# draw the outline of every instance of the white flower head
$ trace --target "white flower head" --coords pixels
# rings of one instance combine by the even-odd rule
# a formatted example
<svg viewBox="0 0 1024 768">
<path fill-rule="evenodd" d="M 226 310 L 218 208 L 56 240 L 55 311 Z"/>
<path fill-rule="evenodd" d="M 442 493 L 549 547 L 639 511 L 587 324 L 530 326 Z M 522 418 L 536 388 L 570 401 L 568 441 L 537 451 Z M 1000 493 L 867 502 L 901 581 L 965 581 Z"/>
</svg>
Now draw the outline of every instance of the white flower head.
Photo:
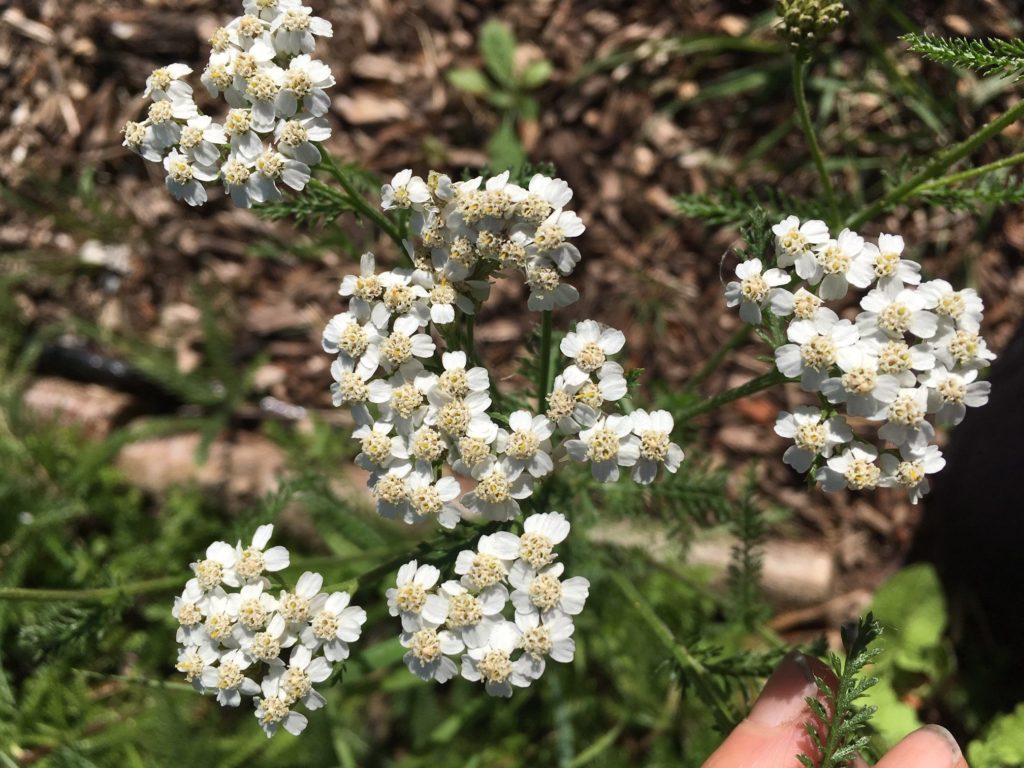
<svg viewBox="0 0 1024 768">
<path fill-rule="evenodd" d="M 334 592 L 329 595 L 323 594 L 317 595 L 311 603 L 311 622 L 302 632 L 300 640 L 305 647 L 314 652 L 322 647 L 326 659 L 330 662 L 344 661 L 349 655 L 349 644 L 358 640 L 367 617 L 365 610 L 357 606 L 350 605 L 350 595 L 346 592 Z"/>
<path fill-rule="evenodd" d="M 237 575 L 233 572 L 236 561 L 236 551 L 229 543 L 221 541 L 215 541 L 207 547 L 205 560 L 193 562 L 190 566 L 195 574 L 197 586 L 204 592 L 208 592 L 223 584 L 230 586 L 238 586 Z"/>
<path fill-rule="evenodd" d="M 163 161 L 163 166 L 167 174 L 165 182 L 167 188 L 176 199 L 183 200 L 193 207 L 202 205 L 208 198 L 206 190 L 202 183 L 214 181 L 217 177 L 217 170 L 211 167 L 191 162 L 187 156 L 180 153 L 176 150 L 172 150 Z"/>
<path fill-rule="evenodd" d="M 233 567 L 235 573 L 241 584 L 249 584 L 261 580 L 264 572 L 276 572 L 288 567 L 289 563 L 289 552 L 283 545 L 265 549 L 273 532 L 273 524 L 265 524 L 257 528 L 248 547 L 243 548 L 240 540 L 237 544 L 235 550 L 236 561 Z"/>
<path fill-rule="evenodd" d="M 600 324 L 592 320 L 583 320 L 577 324 L 575 330 L 566 334 L 560 344 L 561 353 L 573 361 L 565 370 L 562 375 L 566 383 L 572 386 L 579 386 L 604 365 L 608 356 L 618 353 L 625 344 L 625 335 L 620 331 Z"/>
<path fill-rule="evenodd" d="M 386 594 L 390 616 L 401 616 L 403 628 L 407 631 L 415 631 L 418 627 L 417 622 L 420 618 L 436 626 L 443 624 L 447 618 L 448 608 L 447 601 L 444 597 L 428 592 L 436 586 L 441 574 L 436 567 L 427 564 L 419 565 L 415 559 L 399 568 L 396 580 L 396 587 L 388 589 Z"/>
<path fill-rule="evenodd" d="M 192 87 L 181 78 L 191 74 L 192 70 L 187 64 L 175 63 L 154 70 L 147 78 L 143 97 L 151 99 L 155 102 L 163 101 L 182 102 L 192 102 Z"/>
<path fill-rule="evenodd" d="M 952 370 L 982 369 L 989 366 L 996 356 L 988 347 L 985 339 L 976 332 L 961 328 L 956 330 L 950 323 L 942 323 L 941 330 L 932 341 L 931 349 L 938 364 Z"/>
<path fill-rule="evenodd" d="M 277 115 L 287 118 L 295 115 L 301 105 L 303 112 L 316 116 L 325 115 L 330 105 L 330 99 L 324 90 L 335 85 L 336 81 L 329 67 L 321 61 L 313 59 L 307 54 L 302 54 L 292 59 L 284 73 L 281 90 L 276 99 Z"/>
<path fill-rule="evenodd" d="M 743 321 L 753 325 L 760 324 L 762 317 L 762 309 L 772 303 L 773 295 L 780 286 L 788 284 L 791 279 L 790 275 L 779 269 L 769 269 L 762 272 L 762 262 L 755 258 L 739 264 L 736 268 L 736 275 L 740 280 L 727 283 L 725 294 L 728 306 L 732 307 L 738 304 L 740 317 Z"/>
<path fill-rule="evenodd" d="M 632 432 L 632 441 L 637 445 L 638 457 L 632 471 L 632 476 L 635 482 L 646 485 L 651 483 L 656 478 L 659 466 L 664 466 L 667 472 L 675 474 L 684 457 L 682 449 L 670 439 L 675 422 L 670 413 L 664 410 L 656 410 L 649 413 L 642 409 L 638 409 L 629 414 Z"/>
<path fill-rule="evenodd" d="M 478 591 L 504 582 L 507 578 L 509 570 L 519 553 L 520 543 L 519 537 L 509 532 L 502 531 L 493 534 L 482 536 L 477 544 L 476 550 L 463 550 L 458 554 L 454 568 L 456 574 L 462 576 L 461 584 L 468 589 Z"/>
<path fill-rule="evenodd" d="M 796 259 L 795 266 L 798 275 L 813 285 L 819 285 L 818 294 L 822 300 L 840 299 L 845 296 L 851 284 L 860 288 L 866 288 L 874 279 L 874 272 L 872 264 L 872 254 L 864 249 L 864 239 L 849 229 L 843 229 L 836 239 L 830 239 L 818 247 L 813 255 L 805 253 Z"/>
<path fill-rule="evenodd" d="M 957 373 L 941 367 L 937 367 L 921 376 L 922 383 L 929 388 L 928 397 L 928 411 L 935 414 L 936 420 L 939 424 L 954 425 L 959 424 L 966 414 L 966 407 L 978 407 L 987 403 L 992 384 L 986 381 L 977 381 L 978 371 L 973 369 Z"/>
<path fill-rule="evenodd" d="M 564 569 L 563 563 L 551 564 L 538 571 L 529 566 L 524 560 L 519 560 L 513 566 L 509 575 L 509 582 L 515 588 L 510 597 L 517 613 L 537 613 L 545 616 L 563 614 L 569 616 L 577 615 L 582 611 L 589 593 L 589 580 L 583 577 L 574 577 L 564 580 L 560 579 Z"/>
<path fill-rule="evenodd" d="M 522 634 L 519 643 L 523 653 L 514 664 L 516 671 L 532 680 L 538 679 L 544 672 L 547 658 L 562 663 L 568 663 L 573 660 L 575 653 L 575 642 L 572 636 L 575 628 L 571 618 L 567 615 L 554 613 L 543 616 L 536 612 L 516 613 L 515 622 Z"/>
<path fill-rule="evenodd" d="M 486 643 L 487 637 L 494 625 L 499 621 L 509 598 L 508 590 L 503 584 L 497 583 L 485 588 L 474 594 L 458 581 L 450 580 L 442 584 L 440 594 L 447 599 L 447 610 L 446 627 L 470 648 L 478 647 Z"/>
<path fill-rule="evenodd" d="M 812 320 L 793 320 L 786 331 L 790 343 L 779 347 L 775 353 L 777 369 L 789 378 L 800 378 L 802 387 L 808 391 L 818 391 L 838 360 L 839 351 L 856 343 L 860 337 L 857 328 L 847 320 L 839 320 L 834 312 L 823 308 Z"/>
<path fill-rule="evenodd" d="M 395 175 L 389 183 L 384 185 L 381 190 L 381 206 L 383 210 L 421 208 L 432 199 L 428 185 L 418 176 L 413 176 L 411 169 L 404 169 Z"/>
<path fill-rule="evenodd" d="M 926 419 L 928 411 L 928 400 L 929 390 L 925 387 L 904 387 L 899 390 L 894 398 L 887 406 L 883 414 L 886 422 L 879 430 L 879 437 L 899 446 L 926 442 L 934 437 L 934 428 Z"/>
<path fill-rule="evenodd" d="M 315 47 L 315 36 L 333 37 L 333 28 L 329 21 L 312 15 L 312 9 L 304 6 L 286 9 L 272 20 L 270 27 L 270 31 L 275 49 L 280 53 L 295 55 L 303 53 L 312 53 Z"/>
<path fill-rule="evenodd" d="M 473 468 L 472 475 L 477 483 L 475 489 L 464 496 L 462 501 L 466 507 L 490 520 L 497 521 L 508 521 L 520 515 L 520 507 L 518 501 L 531 495 L 533 491 L 533 477 L 506 457 L 500 459 L 490 456 L 478 464 Z"/>
<path fill-rule="evenodd" d="M 544 415 L 535 415 L 525 410 L 519 410 L 510 414 L 508 423 L 509 431 L 500 430 L 496 446 L 499 453 L 504 453 L 511 462 L 534 477 L 541 478 L 554 470 L 554 464 L 550 455 L 551 447 L 550 439 L 556 426 Z"/>
<path fill-rule="evenodd" d="M 980 329 L 980 324 L 983 313 L 983 302 L 974 289 L 967 288 L 956 291 L 947 281 L 936 279 L 921 284 L 918 290 L 924 301 L 924 306 L 940 317 L 956 324 L 957 328 L 977 333 Z"/>
<path fill-rule="evenodd" d="M 845 420 L 837 415 L 827 419 L 820 409 L 810 406 L 798 406 L 792 413 L 780 412 L 774 428 L 777 435 L 794 440 L 794 444 L 784 452 L 783 461 L 797 471 L 802 473 L 808 471 L 817 456 L 830 457 L 836 448 L 853 440 L 853 434 Z"/>
<path fill-rule="evenodd" d="M 827 226 L 823 220 L 809 220 L 801 223 L 798 217 L 790 215 L 772 227 L 775 238 L 778 266 L 783 267 L 791 267 L 800 256 L 813 255 L 813 250 L 828 241 L 830 235 Z"/>
<path fill-rule="evenodd" d="M 465 649 L 465 645 L 454 633 L 440 628 L 439 624 L 430 622 L 421 617 L 406 627 L 400 637 L 400 644 L 408 650 L 403 659 L 409 670 L 423 681 L 445 683 L 458 674 L 458 667 L 451 657 L 460 653 Z"/>
<path fill-rule="evenodd" d="M 238 707 L 243 696 L 257 696 L 261 690 L 260 685 L 243 673 L 251 666 L 251 660 L 239 649 L 234 649 L 221 656 L 216 666 L 211 665 L 204 667 L 201 676 L 203 688 L 217 692 L 216 699 L 221 706 Z"/>
<path fill-rule="evenodd" d="M 889 282 L 882 287 L 872 290 L 862 298 L 860 305 L 865 311 L 859 314 L 856 321 L 862 335 L 885 339 L 903 339 L 905 334 L 909 333 L 921 339 L 930 339 L 935 335 L 938 325 L 938 320 L 935 314 L 925 309 L 926 299 L 919 289 L 903 288 L 896 282 Z"/>
<path fill-rule="evenodd" d="M 331 673 L 331 664 L 324 656 L 314 657 L 310 647 L 300 644 L 293 647 L 287 666 L 283 664 L 272 667 L 268 676 L 264 681 L 264 687 L 269 683 L 276 686 L 280 697 L 290 706 L 297 702 L 301 703 L 309 710 L 320 709 L 325 703 L 323 696 L 313 688 L 314 684 L 327 680 Z"/>
<path fill-rule="evenodd" d="M 518 557 L 527 563 L 533 570 L 540 570 L 554 561 L 557 557 L 553 548 L 566 539 L 571 527 L 565 516 L 558 512 L 533 514 L 524 520 L 524 532 L 519 540 Z"/>
<path fill-rule="evenodd" d="M 317 165 L 321 159 L 321 153 L 313 142 L 323 142 L 330 137 L 331 131 L 328 121 L 324 117 L 301 113 L 289 118 L 280 120 L 274 130 L 277 151 L 310 167 Z"/>
<path fill-rule="evenodd" d="M 845 403 L 850 415 L 874 419 L 880 418 L 885 406 L 895 398 L 900 385 L 896 376 L 879 372 L 879 361 L 872 345 L 860 342 L 838 350 L 837 362 L 841 372 L 839 376 L 829 378 L 821 383 L 821 391 L 832 404 Z"/>
<path fill-rule="evenodd" d="M 279 675 L 275 677 L 269 676 L 263 679 L 261 686 L 263 697 L 254 699 L 256 707 L 254 715 L 269 739 L 277 732 L 279 727 L 294 735 L 298 735 L 304 730 L 308 723 L 307 717 L 291 709 L 292 705 L 282 687 L 283 678 Z"/>
<path fill-rule="evenodd" d="M 485 645 L 469 649 L 462 659 L 462 675 L 464 679 L 475 682 L 484 681 L 486 693 L 493 696 L 508 697 L 512 695 L 513 687 L 528 687 L 532 680 L 520 671 L 515 669 L 511 656 L 518 647 L 522 632 L 513 622 L 502 621 L 492 629 Z"/>
<path fill-rule="evenodd" d="M 816 478 L 826 491 L 832 492 L 848 488 L 852 490 L 860 490 L 876 488 L 881 480 L 881 470 L 878 464 L 878 449 L 866 443 L 854 442 L 841 452 L 827 459 L 826 465 L 818 470 Z"/>
<path fill-rule="evenodd" d="M 890 283 L 896 283 L 901 286 L 908 285 L 917 285 L 921 282 L 920 265 L 916 262 L 902 258 L 905 245 L 903 237 L 899 235 L 889 234 L 879 234 L 877 245 L 865 243 L 865 250 L 871 255 L 874 274 L 878 282 L 879 287 L 884 287 Z"/>
<path fill-rule="evenodd" d="M 175 597 L 171 615 L 178 621 L 179 625 L 176 635 L 177 643 L 188 646 L 197 646 L 202 644 L 206 639 L 204 620 L 209 600 L 208 594 L 200 587 L 197 579 L 189 579 L 181 595 Z"/>
<path fill-rule="evenodd" d="M 601 482 L 614 482 L 619 478 L 619 467 L 633 467 L 640 457 L 640 447 L 638 443 L 629 439 L 632 429 L 632 422 L 629 416 L 612 415 L 596 417 L 588 413 L 584 425 L 576 438 L 568 440 L 564 443 L 567 452 L 575 461 L 590 462 L 593 477 Z"/>
<path fill-rule="evenodd" d="M 899 457 L 890 453 L 883 454 L 879 461 L 883 475 L 878 485 L 890 487 L 902 487 L 907 491 L 912 504 L 916 504 L 931 489 L 927 476 L 941 470 L 947 463 L 936 445 L 901 446 Z"/>
</svg>

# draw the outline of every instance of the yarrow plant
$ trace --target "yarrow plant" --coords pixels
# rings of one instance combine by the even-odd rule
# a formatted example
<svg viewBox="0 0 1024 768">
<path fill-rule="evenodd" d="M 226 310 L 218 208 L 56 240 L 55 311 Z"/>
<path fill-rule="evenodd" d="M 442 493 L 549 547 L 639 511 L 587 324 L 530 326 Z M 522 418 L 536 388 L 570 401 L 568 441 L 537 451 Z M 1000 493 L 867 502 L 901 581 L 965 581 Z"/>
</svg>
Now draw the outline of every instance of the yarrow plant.
<svg viewBox="0 0 1024 768">
<path fill-rule="evenodd" d="M 365 610 L 351 604 L 348 592 L 322 592 L 323 578 L 319 573 L 303 572 L 292 589 L 274 589 L 270 575 L 289 567 L 289 553 L 282 545 L 266 549 L 274 527 L 269 524 L 258 527 L 249 546 L 218 541 L 209 545 L 203 559 L 190 564 L 194 575 L 174 602 L 172 614 L 179 624 L 176 639 L 181 644 L 176 667 L 199 692 L 213 693 L 221 706 L 239 707 L 243 697 L 253 697 L 257 721 L 270 738 L 280 727 L 297 736 L 307 726 L 307 718 L 295 709 L 300 703 L 307 711 L 322 708 L 324 699 L 314 686 L 327 680 L 335 664 L 349 657 L 349 644 L 359 640 L 366 617 Z"/>
<path fill-rule="evenodd" d="M 358 212 L 393 240 L 403 264 L 385 270 L 370 251 L 338 286 L 344 306 L 322 330 L 322 349 L 331 356 L 331 402 L 350 411 L 356 465 L 364 470 L 377 515 L 404 526 L 441 527 L 437 560 L 404 552 L 368 572 L 395 581 L 384 595 L 409 671 L 426 682 L 446 683 L 459 676 L 501 699 L 540 680 L 550 661 L 567 665 L 576 658 L 575 622 L 589 599 L 590 580 L 570 575 L 556 551 L 574 527 L 567 515 L 548 510 L 580 495 L 584 480 L 645 487 L 680 471 L 685 453 L 674 439 L 677 423 L 784 380 L 798 382 L 808 401 L 778 415 L 774 432 L 790 441 L 782 460 L 828 492 L 899 486 L 917 504 L 944 463 L 935 427 L 955 425 L 989 397 L 989 384 L 978 378 L 994 357 L 980 334 L 983 304 L 975 291 L 924 278 L 897 233 L 867 239 L 855 230 L 874 208 L 841 227 L 788 215 L 771 228 L 771 245 L 744 258 L 725 288 L 725 301 L 772 346 L 775 372 L 676 412 L 638 407 L 629 394 L 635 376 L 616 359 L 626 346 L 626 334 L 591 317 L 556 331 L 552 314 L 581 298 L 571 279 L 583 256 L 575 240 L 586 231 L 569 184 L 551 173 L 487 173 L 460 181 L 440 171 L 401 170 L 380 188 L 380 206 L 369 201 L 326 151 L 331 70 L 312 56 L 318 39 L 332 36 L 331 25 L 295 0 L 245 0 L 242 14 L 211 35 L 211 55 L 200 77 L 206 105 L 223 99 L 223 109 L 201 112 L 183 63 L 159 68 L 146 81 L 147 117 L 124 127 L 124 146 L 165 168 L 167 190 L 193 207 L 208 201 L 208 184 L 219 183 L 238 207 L 274 203 L 293 190 L 292 212 Z M 285 547 L 267 547 L 274 527 L 262 524 L 247 544 L 211 543 L 173 607 L 179 650 L 177 668 L 195 688 L 234 708 L 247 696 L 265 733 L 303 731 L 307 712 L 326 703 L 316 685 L 334 683 L 368 615 L 350 601 L 363 575 L 335 591 L 324 590 L 321 574 L 304 571 L 291 586 L 282 577 L 292 564 Z M 541 313 L 536 343 L 521 372 L 531 380 L 528 392 L 497 378 L 474 344 L 475 320 L 498 280 L 521 281 L 527 310 Z M 825 189 L 830 223 L 842 221 L 803 95 L 805 66 L 847 14 L 839 2 L 788 0 L 780 4 L 780 30 L 792 46 L 798 115 Z M 644 597 L 623 578 L 619 588 L 683 669 L 709 673 L 677 644 Z M 743 565 L 756 577 L 757 510 L 744 499 Z M 727 723 L 716 685 L 702 688 Z M 340 193 L 313 175 L 325 171 L 342 186 Z"/>
<path fill-rule="evenodd" d="M 806 472 L 827 491 L 901 487 L 915 504 L 929 490 L 929 477 L 946 464 L 935 444 L 935 425 L 955 425 L 963 419 L 967 408 L 985 404 L 991 386 L 976 377 L 995 357 L 979 334 L 983 305 L 974 289 L 955 290 L 945 280 L 922 281 L 919 264 L 904 257 L 905 239 L 895 234 L 881 234 L 874 244 L 847 228 L 833 237 L 824 222 L 788 216 L 773 227 L 776 268 L 765 270 L 757 257 L 738 264 L 735 281 L 726 286 L 727 305 L 739 307 L 742 320 L 760 325 L 762 309 L 786 324 L 785 340 L 774 349 L 776 369 L 819 400 L 816 406 L 802 406 L 779 415 L 774 431 L 794 442 L 783 457 L 797 471 Z M 844 319 L 825 302 L 845 300 L 852 289 L 861 292 L 858 313 Z M 849 419 L 875 429 L 857 439 Z"/>
</svg>

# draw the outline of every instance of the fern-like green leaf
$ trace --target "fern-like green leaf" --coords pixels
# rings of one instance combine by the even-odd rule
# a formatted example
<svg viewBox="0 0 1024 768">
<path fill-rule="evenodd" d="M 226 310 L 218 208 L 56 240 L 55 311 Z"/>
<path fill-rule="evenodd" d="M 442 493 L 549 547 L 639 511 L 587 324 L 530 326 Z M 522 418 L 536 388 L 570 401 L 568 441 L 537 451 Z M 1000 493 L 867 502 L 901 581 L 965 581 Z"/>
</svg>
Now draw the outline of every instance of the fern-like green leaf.
<svg viewBox="0 0 1024 768">
<path fill-rule="evenodd" d="M 933 61 L 963 69 L 969 69 L 984 75 L 996 75 L 1017 80 L 1024 78 L 1024 39 L 1005 40 L 996 38 L 985 39 L 956 37 L 946 38 L 925 34 L 911 33 L 901 38 L 908 42 L 911 50 Z"/>
<path fill-rule="evenodd" d="M 877 682 L 877 678 L 862 675 L 864 669 L 882 650 L 870 646 L 882 633 L 882 626 L 870 612 L 853 628 L 843 628 L 842 637 L 846 656 L 845 661 L 830 652 L 827 661 L 836 680 L 830 681 L 815 675 L 816 685 L 827 706 L 817 698 L 809 697 L 807 702 L 814 718 L 804 725 L 819 757 L 817 761 L 806 755 L 797 756 L 801 763 L 808 768 L 842 768 L 868 744 L 868 738 L 862 732 L 875 711 L 873 706 L 858 707 L 857 701 Z"/>
</svg>

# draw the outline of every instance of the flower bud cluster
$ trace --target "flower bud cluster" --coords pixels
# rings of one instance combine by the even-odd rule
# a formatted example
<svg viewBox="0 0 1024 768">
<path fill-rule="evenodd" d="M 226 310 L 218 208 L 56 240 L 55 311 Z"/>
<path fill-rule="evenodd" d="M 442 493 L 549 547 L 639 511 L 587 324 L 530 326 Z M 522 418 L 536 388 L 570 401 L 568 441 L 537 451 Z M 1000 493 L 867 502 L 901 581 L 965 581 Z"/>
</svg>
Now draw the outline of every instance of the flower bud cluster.
<svg viewBox="0 0 1024 768">
<path fill-rule="evenodd" d="M 128 122 L 123 128 L 124 145 L 147 160 L 164 164 L 167 187 L 173 196 L 195 207 L 208 200 L 206 184 L 220 181 L 237 206 L 245 207 L 282 198 L 280 184 L 300 192 L 310 180 L 310 167 L 319 162 L 321 154 L 313 142 L 325 140 L 331 133 L 325 118 L 330 102 L 325 90 L 336 83 L 328 65 L 311 57 L 317 37 L 331 37 L 332 25 L 295 0 L 244 0 L 244 14 L 216 30 L 210 39 L 211 55 L 200 79 L 211 96 L 223 98 L 228 108 L 222 123 L 201 112 L 185 79 L 193 70 L 180 62 L 156 69 L 147 79 L 144 96 L 151 100 L 145 120 Z"/>
<path fill-rule="evenodd" d="M 411 561 L 399 569 L 396 586 L 386 592 L 391 615 L 402 617 L 401 645 L 409 650 L 403 658 L 410 671 L 425 681 L 446 682 L 460 672 L 466 680 L 484 683 L 488 695 L 510 697 L 514 687 L 528 687 L 543 674 L 548 659 L 562 663 L 572 662 L 575 650 L 573 617 L 581 612 L 589 593 L 589 581 L 582 577 L 562 578 L 564 569 L 553 549 L 567 537 L 571 524 L 557 511 L 526 517 L 522 536 L 504 531 L 481 537 L 475 549 L 460 551 L 453 570 L 460 579 L 440 582 L 441 572 L 433 566 Z"/>
<path fill-rule="evenodd" d="M 255 716 L 269 738 L 280 728 L 297 735 L 308 725 L 306 717 L 294 709 L 300 703 L 308 710 L 318 710 L 326 702 L 313 686 L 328 679 L 334 664 L 349 658 L 349 644 L 359 639 L 366 616 L 364 609 L 351 605 L 348 592 L 322 593 L 322 575 L 305 571 L 292 590 L 280 590 L 275 597 L 267 574 L 283 570 L 289 566 L 289 552 L 282 546 L 266 548 L 274 527 L 268 524 L 258 527 L 249 546 L 218 541 L 208 546 L 205 559 L 190 564 L 195 575 L 174 602 L 172 614 L 179 624 L 176 637 L 181 646 L 176 667 L 198 691 L 214 693 L 220 705 L 238 707 L 243 696 L 254 697 Z"/>
<path fill-rule="evenodd" d="M 778 0 L 778 11 L 780 22 L 779 30 L 783 37 L 787 38 L 793 48 L 800 49 L 812 48 L 824 41 L 848 16 L 849 12 L 839 0 Z"/>
<path fill-rule="evenodd" d="M 801 407 L 779 416 L 775 432 L 795 441 L 783 458 L 799 472 L 810 472 L 827 491 L 895 486 L 905 488 L 915 504 L 929 488 L 928 475 L 940 470 L 946 462 L 935 444 L 935 425 L 955 425 L 963 419 L 967 408 L 987 403 L 990 385 L 977 377 L 995 356 L 979 334 L 983 305 L 974 289 L 955 290 L 946 280 L 922 281 L 918 263 L 903 258 L 904 240 L 900 235 L 882 234 L 874 244 L 846 228 L 833 238 L 824 222 L 790 216 L 773 227 L 778 268 L 764 270 L 759 259 L 746 260 L 735 269 L 738 280 L 726 285 L 727 304 L 739 307 L 740 317 L 752 324 L 760 323 L 765 309 L 778 317 L 792 317 L 786 330 L 788 342 L 775 349 L 776 368 L 788 378 L 799 379 L 802 389 L 818 395 L 821 407 Z M 859 314 L 844 320 L 824 302 L 845 299 L 851 286 L 862 291 Z M 846 415 L 877 425 L 877 444 L 855 437 Z M 791 291 L 793 275 L 804 284 Z"/>
</svg>

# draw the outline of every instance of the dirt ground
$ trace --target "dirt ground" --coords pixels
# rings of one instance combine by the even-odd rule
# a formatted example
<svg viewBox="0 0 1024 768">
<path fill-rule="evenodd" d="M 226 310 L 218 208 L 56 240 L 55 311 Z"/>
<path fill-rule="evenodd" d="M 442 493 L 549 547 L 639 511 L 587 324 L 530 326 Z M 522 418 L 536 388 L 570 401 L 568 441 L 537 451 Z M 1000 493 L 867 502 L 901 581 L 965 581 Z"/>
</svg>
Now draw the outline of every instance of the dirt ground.
<svg viewBox="0 0 1024 768">
<path fill-rule="evenodd" d="M 628 366 L 646 369 L 642 382 L 680 388 L 738 325 L 738 319 L 724 308 L 720 268 L 738 234 L 679 218 L 672 196 L 734 185 L 776 185 L 800 195 L 814 183 L 799 132 L 792 129 L 758 157 L 750 151 L 793 113 L 784 74 L 757 88 L 716 97 L 715 84 L 762 60 L 750 52 L 675 55 L 658 47 L 666 41 L 703 35 L 738 37 L 764 22 L 764 6 L 739 0 L 458 2 L 454 0 L 371 0 L 309 3 L 334 24 L 335 37 L 319 51 L 334 69 L 332 150 L 386 177 L 405 167 L 459 171 L 486 163 L 482 148 L 497 119 L 492 109 L 446 84 L 445 70 L 477 63 L 476 31 L 491 16 L 513 25 L 526 57 L 544 55 L 554 63 L 554 77 L 540 92 L 541 118 L 521 128 L 531 158 L 551 162 L 576 191 L 574 206 L 587 225 L 576 283 L 583 297 L 560 322 L 592 315 L 627 332 Z M 234 9 L 210 0 L 83 2 L 21 0 L 0 11 L 0 273 L 31 275 L 17 288 L 16 301 L 27 338 L 55 325 L 66 329 L 51 345 L 117 356 L 71 329 L 77 317 L 107 332 L 171 350 L 182 371 L 200 364 L 203 348 L 197 285 L 234 329 L 238 364 L 263 356 L 246 424 L 230 440 L 256 453 L 240 461 L 264 478 L 281 467 L 255 437 L 261 421 L 296 407 L 330 418 L 328 358 L 320 351 L 320 328 L 340 307 L 336 285 L 355 263 L 341 250 L 310 259 L 289 224 L 266 222 L 219 199 L 195 212 L 167 196 L 159 170 L 121 148 L 119 128 L 142 113 L 144 78 L 157 66 L 178 59 L 201 69 L 207 36 Z M 912 542 L 922 512 L 886 491 L 849 497 L 808 492 L 781 461 L 782 442 L 770 430 L 777 410 L 797 402 L 798 393 L 779 391 L 737 403 L 702 423 L 712 460 L 738 469 L 757 458 L 760 485 L 766 498 L 795 510 L 786 536 L 825 552 L 836 574 L 825 594 L 781 608 L 773 622 L 780 631 L 835 629 L 901 561 Z M 897 229 L 923 246 L 924 268 L 935 277 L 969 278 L 985 300 L 988 343 L 1000 352 L 1024 315 L 1024 274 L 1019 271 L 1024 219 L 1019 210 L 1006 210 L 983 218 L 937 210 L 900 211 L 865 229 Z M 58 356 L 32 391 L 36 409 L 72 414 L 97 434 L 165 407 L 143 391 L 117 392 Z M 921 126 L 878 93 L 840 93 L 843 128 L 824 136 L 825 146 L 896 162 L 880 133 L 892 127 L 918 131 Z M 1021 24 L 1008 3 L 918 2 L 905 5 L 906 18 L 931 32 L 1013 36 Z M 477 337 L 494 366 L 507 371 L 527 333 L 520 292 L 498 288 Z M 744 344 L 703 387 L 716 392 L 764 370 L 762 347 Z M 831 77 L 861 78 L 865 43 L 854 25 L 840 37 Z M 958 121 L 940 141 L 965 132 L 1013 95 L 999 94 L 978 105 L 966 92 L 958 102 Z M 886 30 L 899 62 L 944 89 L 952 81 L 943 68 L 907 60 Z M 145 487 L 160 487 L 144 454 L 125 467 Z M 345 223 L 356 243 L 389 258 L 388 242 L 365 242 L 365 229 Z M 82 264 L 90 244 L 119 266 L 100 270 Z M 226 458 L 203 470 L 215 484 L 233 467 Z M 640 51 L 616 64 L 607 58 L 622 51 Z M 155 449 L 166 463 L 168 444 Z M 766 29 L 753 39 L 772 42 Z"/>
</svg>

